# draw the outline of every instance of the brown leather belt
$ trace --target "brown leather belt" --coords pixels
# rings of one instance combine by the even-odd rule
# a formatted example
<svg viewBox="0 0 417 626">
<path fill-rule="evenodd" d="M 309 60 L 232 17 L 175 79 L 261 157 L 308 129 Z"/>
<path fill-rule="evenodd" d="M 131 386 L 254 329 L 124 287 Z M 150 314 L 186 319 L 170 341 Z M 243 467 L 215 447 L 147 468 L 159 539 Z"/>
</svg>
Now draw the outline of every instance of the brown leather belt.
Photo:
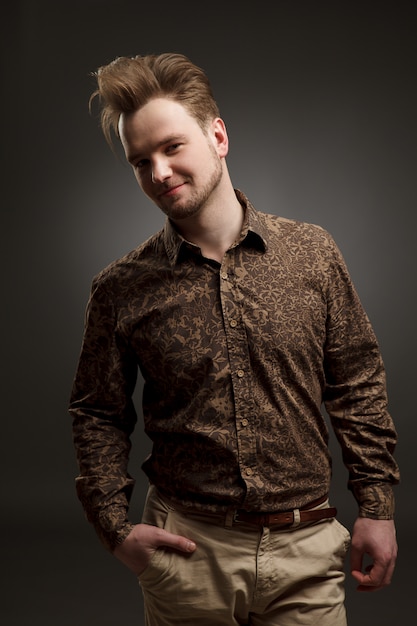
<svg viewBox="0 0 417 626">
<path fill-rule="evenodd" d="M 334 507 L 319 509 L 314 509 L 315 506 L 318 506 L 327 500 L 326 496 L 308 504 L 308 508 L 304 508 L 294 511 L 263 513 L 256 513 L 240 510 L 236 511 L 233 520 L 236 523 L 243 523 L 251 525 L 267 527 L 275 526 L 284 527 L 291 526 L 296 523 L 313 522 L 335 517 L 337 514 L 337 509 Z"/>
<path fill-rule="evenodd" d="M 281 512 L 271 512 L 261 513 L 242 510 L 231 511 L 231 520 L 232 524 L 247 524 L 256 527 L 268 527 L 272 526 L 284 528 L 298 525 L 299 523 L 319 521 L 323 519 L 336 517 L 337 509 L 333 507 L 320 509 L 314 508 L 323 504 L 328 500 L 328 496 L 326 495 L 317 499 L 298 509 Z M 159 495 L 160 498 L 165 501 L 172 510 L 177 510 L 182 512 L 185 516 L 193 518 L 202 519 L 209 523 L 220 523 L 224 524 L 229 515 L 211 512 L 207 512 L 194 510 L 172 503 L 165 497 Z"/>
</svg>

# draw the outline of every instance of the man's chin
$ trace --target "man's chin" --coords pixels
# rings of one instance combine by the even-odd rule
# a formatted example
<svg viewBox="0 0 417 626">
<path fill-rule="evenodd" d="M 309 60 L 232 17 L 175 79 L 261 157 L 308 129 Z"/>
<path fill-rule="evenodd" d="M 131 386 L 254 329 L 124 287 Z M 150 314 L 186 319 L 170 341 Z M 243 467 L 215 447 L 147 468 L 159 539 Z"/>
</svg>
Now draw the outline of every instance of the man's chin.
<svg viewBox="0 0 417 626">
<path fill-rule="evenodd" d="M 175 222 L 179 222 L 184 221 L 193 217 L 198 214 L 198 209 L 196 210 L 190 210 L 172 209 L 168 210 L 170 211 L 165 211 L 166 214 L 169 218 Z"/>
<path fill-rule="evenodd" d="M 175 221 L 180 221 L 188 219 L 198 214 L 200 210 L 200 206 L 190 205 L 187 206 L 180 202 L 173 202 L 172 204 L 160 206 L 161 210 L 171 219 Z"/>
</svg>

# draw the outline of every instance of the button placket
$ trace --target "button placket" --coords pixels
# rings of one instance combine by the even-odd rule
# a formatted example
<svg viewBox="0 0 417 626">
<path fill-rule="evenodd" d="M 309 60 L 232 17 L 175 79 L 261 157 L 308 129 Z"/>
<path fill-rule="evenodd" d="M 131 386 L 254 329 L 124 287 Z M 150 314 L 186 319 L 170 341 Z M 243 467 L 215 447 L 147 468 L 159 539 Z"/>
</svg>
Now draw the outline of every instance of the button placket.
<svg viewBox="0 0 417 626">
<path fill-rule="evenodd" d="M 254 411 L 250 383 L 250 366 L 246 330 L 241 320 L 239 289 L 233 268 L 235 249 L 226 255 L 220 271 L 220 293 L 231 373 L 234 396 L 237 438 L 239 454 L 239 462 L 242 478 L 252 482 L 255 474 L 256 444 L 250 418 Z"/>
</svg>

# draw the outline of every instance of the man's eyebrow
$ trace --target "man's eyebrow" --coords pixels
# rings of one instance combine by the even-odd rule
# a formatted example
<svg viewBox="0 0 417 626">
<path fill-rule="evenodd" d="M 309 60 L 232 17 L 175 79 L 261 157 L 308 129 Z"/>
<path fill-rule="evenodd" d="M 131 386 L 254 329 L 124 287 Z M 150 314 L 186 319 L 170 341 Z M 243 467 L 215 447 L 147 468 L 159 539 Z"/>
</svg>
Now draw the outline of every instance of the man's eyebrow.
<svg viewBox="0 0 417 626">
<path fill-rule="evenodd" d="M 169 135 L 163 138 L 154 144 L 153 145 L 151 151 L 162 147 L 168 144 L 177 143 L 183 141 L 185 141 L 186 137 L 184 134 L 176 134 L 174 135 Z M 129 163 L 139 160 L 143 157 L 141 152 L 136 152 L 131 155 L 129 155 L 127 159 Z"/>
</svg>

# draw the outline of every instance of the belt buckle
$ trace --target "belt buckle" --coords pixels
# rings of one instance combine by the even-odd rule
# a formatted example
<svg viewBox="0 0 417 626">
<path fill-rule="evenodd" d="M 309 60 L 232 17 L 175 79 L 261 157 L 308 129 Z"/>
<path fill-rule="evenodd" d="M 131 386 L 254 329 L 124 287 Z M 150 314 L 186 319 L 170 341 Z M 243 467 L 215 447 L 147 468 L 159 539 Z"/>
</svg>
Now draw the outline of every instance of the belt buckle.
<svg viewBox="0 0 417 626">
<path fill-rule="evenodd" d="M 233 523 L 245 523 L 250 525 L 259 526 L 269 526 L 269 514 L 254 514 L 254 518 L 252 522 L 247 519 L 245 520 L 239 520 L 239 510 L 236 510 L 233 516 Z"/>
</svg>

